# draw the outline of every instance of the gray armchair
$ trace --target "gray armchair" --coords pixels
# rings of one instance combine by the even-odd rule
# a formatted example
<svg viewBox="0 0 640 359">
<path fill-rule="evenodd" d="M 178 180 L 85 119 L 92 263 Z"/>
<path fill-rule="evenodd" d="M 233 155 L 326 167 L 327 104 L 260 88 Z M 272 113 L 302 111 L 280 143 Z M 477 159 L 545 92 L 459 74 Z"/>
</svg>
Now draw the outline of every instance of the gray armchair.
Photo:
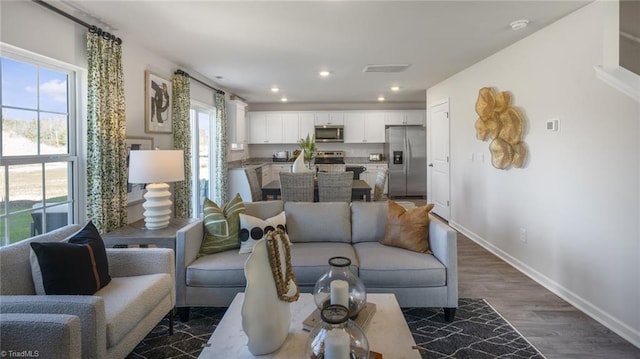
<svg viewBox="0 0 640 359">
<path fill-rule="evenodd" d="M 36 295 L 30 267 L 30 241 L 42 242 L 63 241 L 82 228 L 78 225 L 68 225 L 57 230 L 0 248 L 0 350 L 7 351 L 37 350 L 41 358 L 125 358 L 135 347 L 157 324 L 166 314 L 172 312 L 175 305 L 175 271 L 174 252 L 170 249 L 106 249 L 112 281 L 93 295 Z"/>
</svg>

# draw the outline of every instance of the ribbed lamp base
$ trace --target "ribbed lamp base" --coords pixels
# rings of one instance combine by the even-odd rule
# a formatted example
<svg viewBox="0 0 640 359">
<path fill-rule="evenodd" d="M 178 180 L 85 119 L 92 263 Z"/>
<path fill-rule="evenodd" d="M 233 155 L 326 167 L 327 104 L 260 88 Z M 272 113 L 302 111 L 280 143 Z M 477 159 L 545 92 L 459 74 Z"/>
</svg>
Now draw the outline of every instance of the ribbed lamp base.
<svg viewBox="0 0 640 359">
<path fill-rule="evenodd" d="M 169 224 L 171 216 L 171 209 L 172 201 L 170 200 L 171 194 L 169 191 L 169 185 L 165 183 L 154 183 L 146 185 L 147 192 L 144 196 L 145 200 L 143 207 L 145 210 L 143 214 L 146 228 L 152 230 L 167 228 Z"/>
</svg>

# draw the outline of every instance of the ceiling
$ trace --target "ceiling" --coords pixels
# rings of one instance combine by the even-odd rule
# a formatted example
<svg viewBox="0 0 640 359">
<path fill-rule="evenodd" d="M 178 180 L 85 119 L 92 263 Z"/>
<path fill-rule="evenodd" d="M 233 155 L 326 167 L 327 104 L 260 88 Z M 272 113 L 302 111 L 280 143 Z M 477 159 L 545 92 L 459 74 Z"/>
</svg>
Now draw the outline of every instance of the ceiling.
<svg viewBox="0 0 640 359">
<path fill-rule="evenodd" d="M 204 77 L 251 103 L 277 103 L 285 95 L 290 103 L 376 103 L 379 96 L 384 96 L 387 103 L 412 102 L 425 102 L 427 88 L 437 83 L 585 5 L 591 1 L 283 1 L 128 1 L 68 0 L 63 2 L 77 16 L 123 38 L 141 45 L 175 63 L 195 77 Z M 393 73 L 366 73 L 361 70 L 368 64 L 410 64 L 406 71 Z M 515 31 L 508 24 L 519 19 L 529 19 L 526 29 Z M 331 71 L 330 77 L 322 78 L 317 74 L 321 70 Z M 281 88 L 279 93 L 270 92 L 273 85 Z M 401 89 L 395 93 L 389 90 L 394 84 Z"/>
</svg>

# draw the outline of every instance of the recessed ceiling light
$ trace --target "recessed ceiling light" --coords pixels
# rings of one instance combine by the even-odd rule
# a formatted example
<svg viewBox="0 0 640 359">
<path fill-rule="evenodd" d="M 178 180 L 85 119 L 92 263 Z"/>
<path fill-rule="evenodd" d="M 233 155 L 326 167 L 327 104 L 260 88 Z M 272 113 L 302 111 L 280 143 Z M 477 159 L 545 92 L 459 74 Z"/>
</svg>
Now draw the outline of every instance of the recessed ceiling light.
<svg viewBox="0 0 640 359">
<path fill-rule="evenodd" d="M 328 77 L 330 75 L 330 71 L 324 70 L 322 71 L 320 71 L 319 74 L 321 77 Z"/>
<path fill-rule="evenodd" d="M 381 101 L 385 101 L 385 97 L 383 96 L 379 96 L 378 99 L 378 101 L 383 102 Z"/>
<path fill-rule="evenodd" d="M 517 20 L 510 23 L 510 27 L 515 31 L 523 29 L 527 27 L 529 21 L 525 19 L 519 19 L 521 20 Z"/>
<path fill-rule="evenodd" d="M 282 97 L 281 100 L 281 102 L 287 102 L 288 101 L 287 97 Z"/>
<path fill-rule="evenodd" d="M 275 93 L 279 92 L 280 90 L 278 87 L 274 86 L 275 87 L 271 87 L 271 91 Z"/>
<path fill-rule="evenodd" d="M 392 86 L 390 89 L 395 92 L 399 91 L 400 89 L 400 87 L 398 86 Z"/>
</svg>

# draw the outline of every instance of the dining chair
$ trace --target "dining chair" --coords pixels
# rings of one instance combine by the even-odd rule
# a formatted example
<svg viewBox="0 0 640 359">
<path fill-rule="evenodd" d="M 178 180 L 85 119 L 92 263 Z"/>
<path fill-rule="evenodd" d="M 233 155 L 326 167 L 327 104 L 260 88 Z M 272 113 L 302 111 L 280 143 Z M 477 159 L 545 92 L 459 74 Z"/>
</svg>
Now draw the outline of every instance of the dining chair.
<svg viewBox="0 0 640 359">
<path fill-rule="evenodd" d="M 384 191 L 388 176 L 389 172 L 388 168 L 386 169 L 378 172 L 376 179 L 375 185 L 374 186 L 373 201 L 379 201 L 384 200 Z"/>
<path fill-rule="evenodd" d="M 251 202 L 256 202 L 262 200 L 262 192 L 255 168 L 245 168 L 245 173 L 247 177 L 250 189 L 251 195 Z"/>
<path fill-rule="evenodd" d="M 317 174 L 318 178 L 318 196 L 320 202 L 351 202 L 353 181 L 353 172 L 320 172 Z"/>
<path fill-rule="evenodd" d="M 300 173 L 288 173 L 282 172 L 280 174 L 281 198 L 283 202 L 313 202 L 314 198 L 314 172 Z"/>
</svg>

